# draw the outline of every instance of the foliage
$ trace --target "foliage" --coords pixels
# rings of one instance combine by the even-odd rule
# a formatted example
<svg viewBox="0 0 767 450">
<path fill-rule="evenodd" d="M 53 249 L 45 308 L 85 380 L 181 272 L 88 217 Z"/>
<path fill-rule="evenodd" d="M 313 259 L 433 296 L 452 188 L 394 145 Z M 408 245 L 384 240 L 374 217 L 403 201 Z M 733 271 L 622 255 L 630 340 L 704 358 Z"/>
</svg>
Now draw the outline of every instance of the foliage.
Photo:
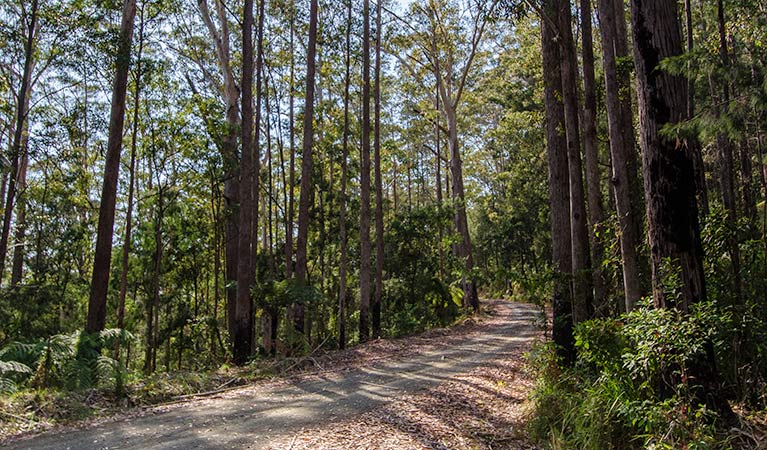
<svg viewBox="0 0 767 450">
<path fill-rule="evenodd" d="M 80 331 L 69 334 L 54 335 L 44 339 L 39 339 L 29 342 L 14 341 L 0 349 L 0 385 L 7 391 L 15 391 L 20 385 L 40 389 L 55 387 L 78 390 L 99 386 L 112 386 L 119 392 L 122 388 L 126 370 L 121 363 L 103 353 L 101 349 L 110 351 L 119 345 L 124 346 L 130 344 L 134 338 L 128 331 L 117 329 L 106 329 L 94 336 Z"/>
<path fill-rule="evenodd" d="M 575 368 L 559 370 L 551 346 L 537 350 L 533 360 L 539 374 L 539 381 L 534 394 L 536 414 L 531 423 L 532 432 L 538 439 L 548 441 L 553 448 L 603 449 L 674 448 L 728 448 L 719 441 L 718 426 L 721 422 L 716 413 L 696 401 L 696 382 L 691 368 L 707 357 L 706 346 L 712 342 L 717 349 L 725 348 L 732 326 L 732 316 L 727 308 L 720 308 L 711 302 L 695 305 L 688 315 L 673 309 L 653 309 L 647 306 L 616 319 L 596 319 L 579 324 L 576 331 L 577 362 Z"/>
<path fill-rule="evenodd" d="M 459 315 L 462 296 L 460 289 L 450 285 L 448 280 L 460 280 L 461 267 L 450 253 L 444 250 L 456 238 L 450 234 L 452 215 L 452 209 L 446 206 L 426 206 L 397 214 L 391 221 L 390 227 L 385 236 L 386 255 L 391 255 L 384 260 L 384 267 L 389 277 L 384 283 L 384 316 L 390 335 L 408 334 L 434 326 L 444 326 L 452 322 Z"/>
</svg>

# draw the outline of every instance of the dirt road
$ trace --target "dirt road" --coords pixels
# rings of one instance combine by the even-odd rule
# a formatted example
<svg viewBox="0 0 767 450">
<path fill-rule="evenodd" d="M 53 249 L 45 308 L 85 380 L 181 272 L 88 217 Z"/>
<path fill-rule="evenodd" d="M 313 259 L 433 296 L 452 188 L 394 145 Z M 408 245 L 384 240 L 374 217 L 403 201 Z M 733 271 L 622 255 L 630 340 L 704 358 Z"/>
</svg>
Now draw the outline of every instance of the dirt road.
<svg viewBox="0 0 767 450">
<path fill-rule="evenodd" d="M 175 449 L 254 449 L 273 448 L 302 430 L 320 427 L 353 417 L 386 405 L 399 397 L 434 388 L 456 376 L 477 370 L 503 355 L 528 344 L 539 332 L 534 325 L 538 310 L 532 305 L 495 302 L 495 318 L 484 323 L 475 331 L 459 336 L 444 336 L 438 340 L 425 340 L 423 347 L 402 357 L 375 363 L 349 371 L 326 370 L 319 374 L 291 381 L 281 381 L 240 388 L 219 396 L 192 401 L 170 409 L 156 409 L 142 416 L 104 424 L 77 431 L 48 433 L 8 444 L 7 448 L 16 450 L 27 449 L 33 450 L 142 449 L 162 450 Z"/>
</svg>

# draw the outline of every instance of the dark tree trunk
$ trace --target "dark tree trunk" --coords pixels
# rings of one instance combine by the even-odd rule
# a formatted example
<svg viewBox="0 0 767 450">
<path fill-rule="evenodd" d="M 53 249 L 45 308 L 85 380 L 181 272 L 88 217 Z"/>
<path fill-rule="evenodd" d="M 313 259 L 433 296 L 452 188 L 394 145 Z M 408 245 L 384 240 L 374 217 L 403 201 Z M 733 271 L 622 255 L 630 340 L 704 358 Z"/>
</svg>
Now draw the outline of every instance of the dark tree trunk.
<svg viewBox="0 0 767 450">
<path fill-rule="evenodd" d="M 17 99 L 16 112 L 14 120 L 14 132 L 11 144 L 11 166 L 7 184 L 5 206 L 3 213 L 2 229 L 0 233 L 0 282 L 4 276 L 5 262 L 7 255 L 14 205 L 18 192 L 17 186 L 19 171 L 23 148 L 24 132 L 27 128 L 27 119 L 32 83 L 32 73 L 34 65 L 34 42 L 38 28 L 38 0 L 33 0 L 30 10 L 25 39 L 24 60 L 23 71 Z"/>
<path fill-rule="evenodd" d="M 293 273 L 293 232 L 294 228 L 293 224 L 294 216 L 295 194 L 294 190 L 295 182 L 295 155 L 296 151 L 295 142 L 294 106 L 295 90 L 295 82 L 294 27 L 294 16 L 295 6 L 293 1 L 291 10 L 290 39 L 290 66 L 289 121 L 290 150 L 289 167 L 288 202 L 287 207 L 286 230 L 285 255 L 286 271 L 286 279 L 291 278 Z"/>
<path fill-rule="evenodd" d="M 374 163 L 376 204 L 375 211 L 376 255 L 375 278 L 375 293 L 372 305 L 372 338 L 379 338 L 381 334 L 381 305 L 383 293 L 384 234 L 383 215 L 383 192 L 381 170 L 381 158 L 380 151 L 381 143 L 380 130 L 381 108 L 381 37 L 382 33 L 381 26 L 381 0 L 376 3 L 376 31 L 374 105 Z"/>
<path fill-rule="evenodd" d="M 296 255 L 296 278 L 302 282 L 307 282 L 308 269 L 307 262 L 307 250 L 309 226 L 309 210 L 311 201 L 313 185 L 312 180 L 312 158 L 313 146 L 314 94 L 315 90 L 316 52 L 318 12 L 318 0 L 311 0 L 309 28 L 309 38 L 307 52 L 307 71 L 304 116 L 301 186 L 299 202 L 298 233 Z M 293 315 L 294 329 L 300 333 L 304 333 L 304 305 L 297 303 L 293 305 Z"/>
<path fill-rule="evenodd" d="M 341 190 L 339 202 L 339 224 L 340 246 L 339 277 L 339 305 L 338 316 L 339 348 L 343 350 L 346 346 L 346 317 L 347 303 L 346 299 L 347 281 L 347 257 L 348 248 L 346 224 L 346 206 L 348 167 L 349 115 L 349 103 L 351 76 L 351 39 L 352 17 L 352 0 L 347 0 L 346 42 L 344 90 L 344 113 L 343 136 L 341 168 Z"/>
<path fill-rule="evenodd" d="M 363 53 L 362 62 L 363 66 L 362 113 L 362 137 L 360 187 L 361 191 L 360 222 L 360 310 L 359 329 L 360 341 L 365 342 L 370 337 L 370 312 L 371 270 L 370 265 L 371 253 L 370 230 L 370 27 L 369 0 L 363 0 Z"/>
<path fill-rule="evenodd" d="M 659 68 L 659 63 L 665 58 L 683 54 L 681 32 L 676 2 L 661 0 L 632 0 L 632 25 L 639 106 L 640 140 L 642 146 L 644 179 L 652 269 L 653 296 L 656 307 L 674 307 L 687 312 L 691 304 L 707 300 L 703 264 L 703 253 L 699 227 L 694 174 L 694 155 L 677 139 L 664 136 L 661 131 L 663 127 L 681 122 L 687 118 L 687 81 L 683 76 L 673 75 Z M 698 385 L 692 390 L 695 400 L 727 416 L 732 416 L 732 411 L 721 394 L 712 343 L 708 341 L 704 346 L 706 355 L 688 363 L 688 374 Z M 667 276 L 680 277 L 682 284 L 679 292 L 667 293 Z"/>
<path fill-rule="evenodd" d="M 242 53 L 243 63 L 241 89 L 242 133 L 242 147 L 240 169 L 239 197 L 240 201 L 239 215 L 238 256 L 235 320 L 234 332 L 232 336 L 233 354 L 233 362 L 238 365 L 244 365 L 252 352 L 251 346 L 253 328 L 252 319 L 252 301 L 250 289 L 254 281 L 254 273 L 252 264 L 254 251 L 254 225 L 257 220 L 257 199 L 256 157 L 254 157 L 253 124 L 254 119 L 253 102 L 253 40 L 252 33 L 254 20 L 253 13 L 253 0 L 245 0 L 243 12 L 242 33 Z"/>
<path fill-rule="evenodd" d="M 551 209 L 551 221 L 554 279 L 553 306 L 553 340 L 558 346 L 558 353 L 569 364 L 575 361 L 572 312 L 572 294 L 569 280 L 572 275 L 572 259 L 569 188 L 569 175 L 565 129 L 564 107 L 562 101 L 561 57 L 557 37 L 556 19 L 562 6 L 559 0 L 544 0 L 542 7 L 542 42 L 546 123 L 546 137 L 549 168 L 549 197 Z"/>
<path fill-rule="evenodd" d="M 23 270 L 25 250 L 26 228 L 27 228 L 26 213 L 27 202 L 25 192 L 27 184 L 27 174 L 29 162 L 29 149 L 28 147 L 29 139 L 28 120 L 25 125 L 22 141 L 22 155 L 19 168 L 16 186 L 17 192 L 17 203 L 16 226 L 14 240 L 15 243 L 12 262 L 11 281 L 11 286 L 16 286 L 21 283 L 23 276 Z M 27 97 L 27 104 L 29 101 L 29 97 Z"/>
<path fill-rule="evenodd" d="M 668 124 L 675 124 L 687 118 L 687 82 L 683 76 L 675 76 L 657 68 L 661 59 L 682 54 L 681 34 L 676 3 L 659 0 L 632 0 L 632 23 L 634 30 L 634 50 L 637 78 L 641 143 L 643 152 L 643 168 L 648 221 L 648 231 L 651 255 L 654 300 L 657 307 L 676 307 L 686 311 L 690 304 L 705 300 L 706 296 L 702 261 L 703 257 L 698 218 L 694 176 L 694 159 L 688 150 L 675 140 L 662 136 L 661 129 Z M 681 304 L 676 303 L 677 296 L 668 295 L 664 287 L 666 277 L 677 273 L 675 269 L 680 269 L 682 283 Z M 669 261 L 675 268 L 668 268 Z"/>
<path fill-rule="evenodd" d="M 94 333 L 103 329 L 106 321 L 106 305 L 110 271 L 116 195 L 123 135 L 127 85 L 130 61 L 130 54 L 136 8 L 136 0 L 125 0 L 124 3 L 111 105 L 110 120 L 104 178 L 99 215 L 96 245 L 86 327 L 87 332 Z"/>
</svg>

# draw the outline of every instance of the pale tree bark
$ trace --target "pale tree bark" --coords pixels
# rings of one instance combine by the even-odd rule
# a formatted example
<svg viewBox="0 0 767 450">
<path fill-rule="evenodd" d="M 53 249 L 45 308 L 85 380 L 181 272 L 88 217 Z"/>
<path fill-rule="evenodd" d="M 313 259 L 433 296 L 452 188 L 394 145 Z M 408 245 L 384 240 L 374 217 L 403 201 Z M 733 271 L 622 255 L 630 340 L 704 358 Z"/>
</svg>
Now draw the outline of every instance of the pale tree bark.
<svg viewBox="0 0 767 450">
<path fill-rule="evenodd" d="M 572 34 L 572 22 L 570 0 L 564 0 L 561 5 L 559 17 L 560 31 L 561 72 L 568 157 L 570 196 L 571 232 L 573 283 L 573 322 L 578 323 L 592 318 L 593 296 L 590 269 L 589 238 L 583 181 L 577 81 L 578 77 L 577 56 Z"/>
<path fill-rule="evenodd" d="M 309 211 L 313 186 L 312 180 L 314 133 L 313 123 L 314 117 L 314 96 L 315 90 L 316 54 L 318 11 L 318 0 L 311 0 L 310 11 L 309 32 L 307 52 L 307 68 L 303 131 L 301 187 L 299 202 L 298 230 L 296 256 L 296 268 L 295 277 L 302 282 L 308 282 L 307 250 L 309 226 Z M 303 304 L 297 303 L 293 305 L 293 328 L 300 333 L 304 333 L 305 316 L 305 309 Z"/>
<path fill-rule="evenodd" d="M 605 255 L 604 230 L 604 210 L 601 186 L 601 172 L 599 166 L 599 152 L 597 136 L 597 113 L 596 84 L 594 63 L 591 0 L 581 0 L 581 26 L 584 94 L 583 127 L 584 157 L 586 166 L 589 234 L 591 242 L 591 259 L 593 274 L 594 296 L 594 313 L 598 316 L 605 316 L 610 310 L 610 306 L 607 302 L 607 281 L 601 265 Z"/>
<path fill-rule="evenodd" d="M 637 171 L 637 159 L 633 129 L 630 96 L 621 96 L 621 92 L 628 91 L 628 83 L 618 72 L 617 59 L 627 56 L 623 2 L 619 0 L 599 0 L 599 19 L 602 42 L 605 85 L 605 95 L 612 162 L 612 182 L 616 209 L 618 217 L 624 290 L 625 310 L 632 311 L 643 294 L 639 279 L 640 260 L 639 249 L 641 238 L 641 201 Z"/>
<path fill-rule="evenodd" d="M 559 37 L 557 32 L 558 28 L 556 19 L 562 6 L 560 0 L 543 0 L 541 12 L 542 44 L 544 80 L 544 94 L 546 121 L 546 138 L 548 161 L 549 197 L 551 210 L 552 256 L 554 273 L 553 294 L 553 340 L 558 346 L 558 354 L 569 364 L 575 361 L 572 312 L 572 294 L 569 280 L 572 275 L 572 257 L 570 213 L 569 176 L 564 110 L 562 102 L 561 53 L 557 41 Z"/>
<path fill-rule="evenodd" d="M 362 84 L 362 122 L 361 127 L 362 131 L 360 181 L 361 196 L 360 215 L 360 308 L 359 331 L 360 341 L 364 342 L 369 339 L 370 331 L 370 313 L 371 269 L 370 265 L 371 253 L 370 230 L 370 27 L 369 0 L 363 0 L 363 50 L 362 63 L 363 67 Z"/>
<path fill-rule="evenodd" d="M 225 265 L 228 329 L 230 336 L 234 336 L 236 297 L 237 299 L 236 285 L 238 257 L 238 227 L 239 219 L 237 209 L 239 193 L 239 181 L 238 132 L 240 125 L 240 115 L 239 106 L 240 90 L 235 81 L 231 60 L 229 28 L 225 8 L 221 0 L 214 0 L 219 24 L 218 28 L 214 23 L 209 10 L 207 0 L 198 0 L 198 6 L 203 20 L 214 44 L 216 60 L 222 75 L 221 94 L 225 104 L 226 129 L 223 135 L 220 149 L 224 168 L 224 192 L 225 208 L 224 215 L 226 219 L 224 236 L 225 242 Z"/>
<path fill-rule="evenodd" d="M 458 132 L 458 109 L 460 105 L 468 76 L 472 68 L 489 19 L 498 4 L 498 0 L 495 0 L 477 12 L 473 19 L 473 26 L 469 48 L 463 67 L 456 71 L 455 57 L 452 53 L 442 61 L 437 40 L 439 34 L 443 34 L 446 28 L 435 5 L 430 4 L 427 11 L 431 37 L 429 44 L 429 63 L 436 80 L 444 117 L 447 125 L 447 133 L 450 158 L 450 170 L 452 177 L 452 197 L 455 210 L 454 223 L 461 240 L 454 248 L 455 255 L 464 262 L 464 273 L 462 278 L 464 306 L 469 306 L 476 312 L 479 308 L 479 301 L 476 284 L 472 277 L 474 266 L 473 254 L 466 210 L 466 202 L 463 181 L 463 171 Z M 448 36 L 441 36 L 446 40 L 452 39 Z M 414 70 L 406 65 L 414 75 Z"/>
<path fill-rule="evenodd" d="M 375 292 L 372 307 L 372 338 L 379 338 L 381 334 L 381 312 L 383 289 L 384 235 L 383 212 L 383 192 L 381 170 L 381 63 L 381 38 L 382 34 L 381 21 L 382 1 L 379 0 L 376 5 L 376 33 L 375 56 L 374 113 L 374 164 L 376 205 L 375 212 L 376 254 L 375 279 Z"/>
<path fill-rule="evenodd" d="M 98 332 L 104 328 L 106 320 L 106 307 L 111 261 L 112 242 L 118 177 L 125 115 L 126 97 L 134 19 L 136 14 L 136 0 L 125 0 L 123 8 L 122 20 L 117 54 L 116 69 L 113 87 L 103 187 L 101 197 L 94 262 L 87 316 L 86 331 L 90 333 Z"/>
</svg>

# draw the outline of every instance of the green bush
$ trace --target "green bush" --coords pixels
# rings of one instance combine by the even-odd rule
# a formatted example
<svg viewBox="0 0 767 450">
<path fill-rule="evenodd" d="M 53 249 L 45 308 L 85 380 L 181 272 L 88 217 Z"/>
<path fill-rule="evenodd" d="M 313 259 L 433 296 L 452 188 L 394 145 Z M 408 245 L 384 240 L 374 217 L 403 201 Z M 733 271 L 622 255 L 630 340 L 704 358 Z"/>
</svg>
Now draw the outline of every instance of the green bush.
<svg viewBox="0 0 767 450">
<path fill-rule="evenodd" d="M 712 302 L 694 306 L 687 316 L 677 310 L 641 308 L 618 319 L 597 319 L 579 324 L 575 330 L 578 359 L 574 367 L 561 370 L 552 345 L 539 347 L 533 353 L 532 362 L 538 373 L 538 381 L 533 397 L 536 407 L 530 426 L 533 437 L 555 449 L 632 449 L 647 448 L 664 449 L 687 448 L 706 449 L 727 448 L 725 444 L 717 443 L 717 414 L 698 401 L 696 381 L 690 368 L 707 357 L 706 348 L 709 344 L 720 349 L 725 347 L 732 324 L 732 316 L 728 309 L 717 308 Z"/>
</svg>

